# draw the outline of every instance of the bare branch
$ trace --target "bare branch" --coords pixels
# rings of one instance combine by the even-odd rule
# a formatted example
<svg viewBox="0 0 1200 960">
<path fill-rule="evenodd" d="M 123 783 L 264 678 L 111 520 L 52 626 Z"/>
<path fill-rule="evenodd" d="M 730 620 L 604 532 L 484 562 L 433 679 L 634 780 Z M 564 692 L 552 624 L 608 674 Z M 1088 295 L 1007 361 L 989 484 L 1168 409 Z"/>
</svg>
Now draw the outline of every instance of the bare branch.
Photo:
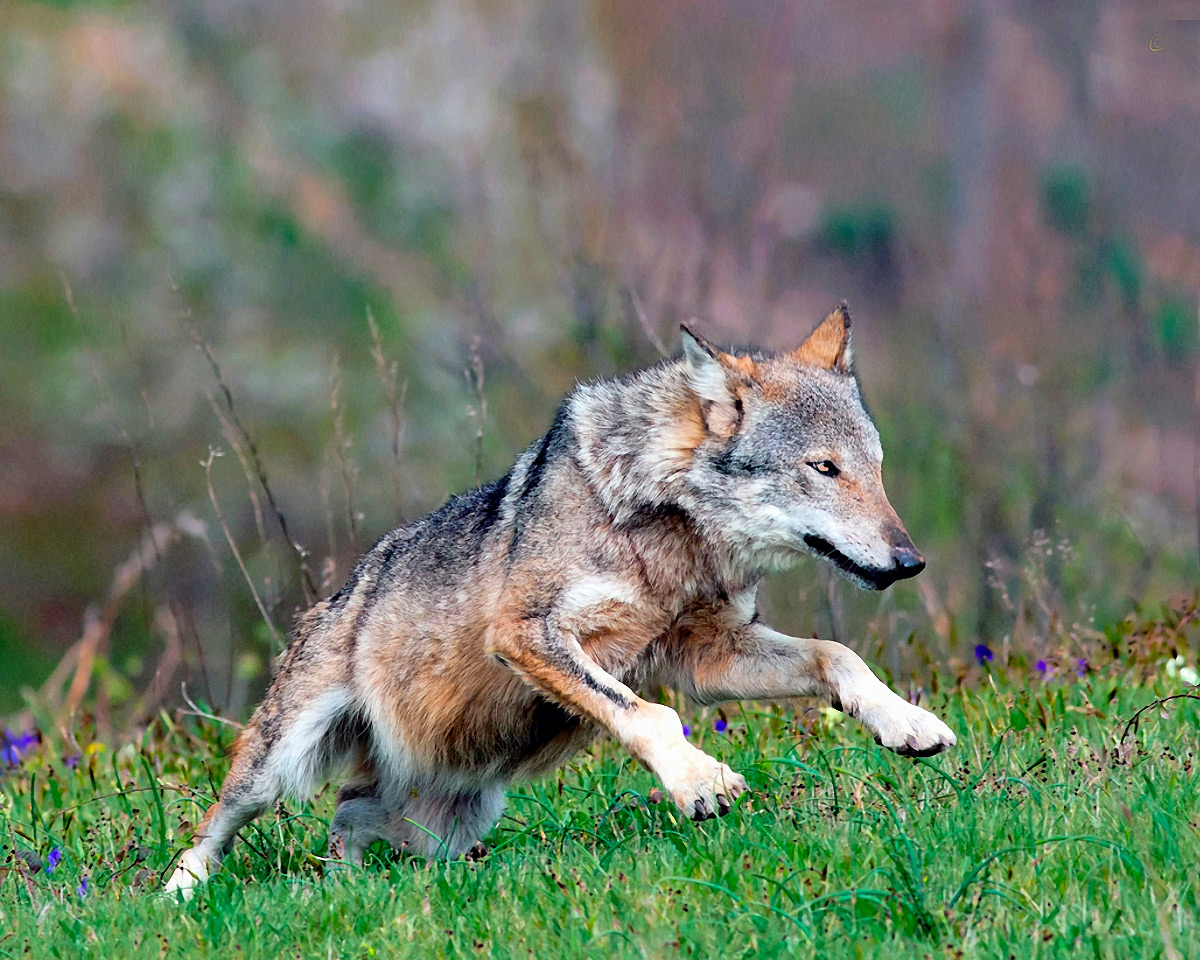
<svg viewBox="0 0 1200 960">
<path fill-rule="evenodd" d="M 388 404 L 392 422 L 391 443 L 393 462 L 393 483 L 398 515 L 403 509 L 401 481 L 400 456 L 405 424 L 403 419 L 402 412 L 406 399 L 408 382 L 404 381 L 398 388 L 398 365 L 396 361 L 388 362 L 384 353 L 378 327 L 371 310 L 367 309 L 367 319 L 372 341 L 372 355 L 377 376 Z"/>
<path fill-rule="evenodd" d="M 184 702 L 191 708 L 190 711 L 180 711 L 185 715 L 192 715 L 230 726 L 238 730 L 243 729 L 243 725 L 237 722 L 227 718 L 220 717 L 209 712 L 202 710 L 193 700 L 188 693 L 186 682 L 181 683 L 181 691 Z"/>
<path fill-rule="evenodd" d="M 207 490 L 211 504 L 227 543 L 249 588 L 262 617 L 271 631 L 277 646 L 282 650 L 283 644 L 282 635 L 274 623 L 258 592 L 253 580 L 248 571 L 219 506 L 212 481 L 211 469 L 214 459 L 222 455 L 222 452 L 210 447 L 208 457 L 202 464 L 205 471 Z"/>
<path fill-rule="evenodd" d="M 307 554 L 303 547 L 291 536 L 286 519 L 277 502 L 271 487 L 255 442 L 236 411 L 233 396 L 213 351 L 193 328 L 192 335 L 194 341 L 207 360 L 225 401 L 229 420 L 244 444 L 256 476 L 286 542 L 295 553 L 301 574 L 301 582 L 306 604 L 311 604 L 316 598 L 316 586 L 307 563 Z"/>
<path fill-rule="evenodd" d="M 470 366 L 464 372 L 468 385 L 475 391 L 475 406 L 468 405 L 467 410 L 468 417 L 476 420 L 476 460 L 475 481 L 477 485 L 482 482 L 483 439 L 487 413 L 487 404 L 484 389 L 484 365 L 480 350 L 483 338 L 477 336 L 472 339 L 471 347 Z"/>
<path fill-rule="evenodd" d="M 361 550 L 357 516 L 353 503 L 354 471 L 348 455 L 353 441 L 346 435 L 343 414 L 340 401 L 341 381 L 340 358 L 336 353 L 333 360 L 331 395 L 331 407 L 333 414 L 334 440 L 333 448 L 342 483 L 345 509 L 351 546 L 356 553 Z"/>
<path fill-rule="evenodd" d="M 271 542 L 266 530 L 264 514 L 257 488 L 257 481 L 246 452 L 234 427 L 213 394 L 206 390 L 205 395 L 221 427 L 222 434 L 230 445 L 243 469 L 247 481 L 249 494 L 259 535 L 265 546 Z"/>
<path fill-rule="evenodd" d="M 629 306 L 647 338 L 661 356 L 669 356 L 670 352 L 663 343 L 656 332 L 647 315 L 642 300 L 631 278 L 625 285 L 625 289 L 628 299 Z"/>
<path fill-rule="evenodd" d="M 188 517 L 183 522 L 157 524 L 147 532 L 130 556 L 116 568 L 111 584 L 102 603 L 90 605 L 87 609 L 81 638 L 67 653 L 43 686 L 39 696 L 52 705 L 57 701 L 57 692 L 73 665 L 74 673 L 59 716 L 71 716 L 78 708 L 91 682 L 96 656 L 106 645 L 123 600 L 145 572 L 159 562 L 166 547 L 178 537 Z"/>
</svg>

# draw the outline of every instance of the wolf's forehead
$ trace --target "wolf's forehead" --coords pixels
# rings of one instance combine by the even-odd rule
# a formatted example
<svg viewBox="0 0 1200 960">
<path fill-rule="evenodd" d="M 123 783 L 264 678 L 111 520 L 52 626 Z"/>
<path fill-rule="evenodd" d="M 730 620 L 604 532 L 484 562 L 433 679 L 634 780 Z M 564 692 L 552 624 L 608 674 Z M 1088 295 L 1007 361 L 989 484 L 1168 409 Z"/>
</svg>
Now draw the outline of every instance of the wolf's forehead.
<svg viewBox="0 0 1200 960">
<path fill-rule="evenodd" d="M 882 454 L 877 430 L 863 406 L 857 383 L 852 377 L 805 369 L 797 371 L 794 367 L 789 378 L 786 371 L 773 372 L 771 389 L 763 391 L 764 404 L 759 412 L 761 431 L 790 446 L 810 448 L 821 447 L 860 455 L 867 459 L 879 459 Z"/>
</svg>

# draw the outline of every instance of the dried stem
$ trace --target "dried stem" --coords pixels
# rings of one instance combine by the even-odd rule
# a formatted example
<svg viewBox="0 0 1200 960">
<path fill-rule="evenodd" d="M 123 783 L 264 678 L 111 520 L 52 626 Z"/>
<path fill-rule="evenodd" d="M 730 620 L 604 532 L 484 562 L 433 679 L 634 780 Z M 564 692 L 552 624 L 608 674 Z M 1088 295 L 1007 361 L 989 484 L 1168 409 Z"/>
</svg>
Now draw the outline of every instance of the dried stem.
<svg viewBox="0 0 1200 960">
<path fill-rule="evenodd" d="M 335 354 L 333 364 L 331 394 L 331 407 L 333 414 L 334 440 L 333 450 L 338 466 L 343 489 L 345 510 L 350 543 L 355 552 L 360 552 L 360 540 L 357 517 L 353 503 L 353 489 L 354 485 L 353 468 L 349 458 L 349 451 L 353 441 L 345 433 L 344 418 L 340 402 L 341 386 L 340 358 Z"/>
<path fill-rule="evenodd" d="M 257 481 L 247 454 L 233 425 L 217 401 L 216 397 L 209 391 L 205 391 L 205 396 L 220 424 L 222 433 L 233 450 L 242 468 L 247 481 L 249 495 L 253 509 L 256 527 L 264 545 L 270 544 L 270 539 L 266 530 L 264 514 L 257 488 Z"/>
<path fill-rule="evenodd" d="M 476 484 L 482 483 L 483 447 L 484 430 L 487 414 L 487 404 L 484 389 L 484 365 L 480 350 L 483 338 L 477 336 L 472 339 L 470 365 L 464 372 L 469 386 L 475 391 L 475 405 L 468 405 L 467 411 L 468 417 L 476 420 L 476 459 L 475 480 Z"/>
<path fill-rule="evenodd" d="M 307 552 L 291 535 L 284 515 L 279 507 L 270 485 L 255 442 L 237 414 L 232 393 L 223 375 L 221 368 L 208 344 L 193 329 L 192 334 L 194 341 L 207 360 L 224 399 L 229 420 L 244 445 L 256 476 L 286 542 L 295 553 L 301 574 L 301 582 L 306 604 L 311 604 L 316 598 L 316 586 L 307 562 Z"/>
<path fill-rule="evenodd" d="M 670 353 L 657 334 L 649 320 L 642 301 L 634 283 L 631 278 L 625 285 L 629 305 L 640 326 L 647 338 L 661 356 L 666 357 Z"/>
<path fill-rule="evenodd" d="M 239 730 L 243 729 L 243 725 L 230 719 L 217 716 L 207 711 L 202 710 L 193 700 L 188 693 L 186 682 L 181 684 L 182 697 L 185 703 L 190 707 L 190 711 L 180 711 L 185 715 L 192 715 L 215 722 L 227 725 Z"/>
<path fill-rule="evenodd" d="M 112 425 L 123 443 L 130 458 L 136 499 L 146 530 L 154 530 L 155 522 L 146 495 L 139 443 L 133 439 L 119 416 L 111 387 L 103 374 L 94 348 L 90 346 L 87 352 L 90 371 L 97 386 L 110 407 Z M 186 624 L 194 641 L 201 675 L 207 689 L 211 688 L 204 649 L 190 609 L 182 605 L 168 590 L 167 602 L 177 624 Z M 82 326 L 86 326 L 75 301 L 70 283 L 64 274 L 60 274 L 66 300 L 73 319 Z M 185 513 L 178 513 L 175 522 L 176 526 L 188 533 L 195 533 L 195 529 L 183 529 L 192 526 L 199 530 L 198 536 L 207 541 L 207 533 L 199 522 Z M 152 430 L 156 427 L 147 392 L 143 388 L 139 393 L 146 416 L 147 429 Z M 161 567 L 163 557 L 155 555 L 153 566 Z M 127 331 L 123 323 L 121 329 L 122 337 L 127 338 Z"/>
<path fill-rule="evenodd" d="M 1137 710 L 1126 723 L 1118 742 L 1122 744 L 1132 730 L 1136 736 L 1142 715 L 1150 710 L 1175 700 L 1185 699 L 1200 700 L 1200 694 L 1190 692 L 1186 692 L 1155 699 Z"/>
<path fill-rule="evenodd" d="M 42 689 L 41 695 L 47 702 L 54 703 L 56 690 L 74 665 L 73 676 L 59 715 L 64 718 L 76 712 L 91 682 L 96 658 L 106 646 L 123 600 L 140 579 L 143 573 L 158 563 L 166 546 L 180 536 L 181 524 L 157 524 L 149 530 L 129 557 L 116 568 L 103 603 L 90 605 L 86 611 L 82 636 L 67 653 Z"/>
<path fill-rule="evenodd" d="M 323 595 L 327 595 L 331 592 L 333 584 L 337 577 L 337 539 L 332 504 L 332 455 L 328 447 L 324 451 L 318 487 L 327 536 L 327 554 L 322 565 L 320 586 Z"/>
<path fill-rule="evenodd" d="M 145 715 L 154 710 L 165 698 L 168 687 L 183 661 L 183 649 L 182 636 L 177 622 L 169 606 L 159 605 L 155 612 L 155 624 L 165 637 L 167 643 L 156 667 L 152 681 L 142 697 L 141 713 Z"/>
<path fill-rule="evenodd" d="M 224 454 L 210 446 L 208 458 L 201 464 L 204 468 L 208 495 L 215 514 L 227 543 L 250 590 L 253 598 L 278 647 L 283 648 L 282 636 L 264 604 L 244 562 L 223 515 L 216 497 L 211 474 L 214 459 Z"/>
<path fill-rule="evenodd" d="M 377 376 L 388 404 L 392 423 L 391 440 L 393 463 L 392 477 L 397 511 L 402 514 L 403 502 L 401 480 L 401 451 L 405 424 L 403 414 L 409 382 L 398 383 L 398 363 L 394 361 L 388 362 L 384 353 L 378 327 L 371 310 L 367 309 L 367 319 L 372 341 L 372 355 Z"/>
</svg>

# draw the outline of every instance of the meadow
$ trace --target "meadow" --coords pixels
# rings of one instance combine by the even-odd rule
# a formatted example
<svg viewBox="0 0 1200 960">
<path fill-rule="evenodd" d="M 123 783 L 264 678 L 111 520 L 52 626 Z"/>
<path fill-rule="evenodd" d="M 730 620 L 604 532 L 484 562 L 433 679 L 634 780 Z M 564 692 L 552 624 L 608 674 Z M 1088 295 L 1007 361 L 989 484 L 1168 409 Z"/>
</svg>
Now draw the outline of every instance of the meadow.
<svg viewBox="0 0 1200 960">
<path fill-rule="evenodd" d="M 1163 957 L 1199 956 L 1200 800 L 1197 785 L 1200 544 L 1200 65 L 1191 24 L 1131 2 L 858 4 L 501 0 L 128 3 L 116 0 L 6 0 L 0 20 L 0 650 L 0 958 L 491 956 Z M 863 393 L 882 435 L 888 495 L 930 564 L 918 579 L 876 595 L 855 591 L 814 561 L 763 585 L 762 614 L 788 633 L 843 641 L 950 723 L 960 742 L 949 754 L 913 763 L 880 750 L 856 724 L 807 703 L 684 711 L 693 739 L 748 777 L 754 791 L 722 820 L 690 824 L 656 798 L 652 776 L 604 740 L 552 779 L 516 787 L 482 861 L 424 864 L 378 849 L 360 871 L 324 861 L 333 790 L 260 819 L 193 902 L 169 902 L 157 892 L 226 771 L 230 743 L 264 689 L 294 615 L 335 590 L 373 537 L 510 468 L 577 382 L 623 374 L 679 350 L 680 320 L 719 344 L 792 350 L 838 299 L 850 300 Z"/>
<path fill-rule="evenodd" d="M 749 956 L 1178 958 L 1198 955 L 1200 847 L 1200 704 L 1187 654 L 1200 623 L 1194 601 L 1109 627 L 1094 646 L 1031 663 L 980 647 L 972 671 L 956 680 L 935 676 L 925 698 L 959 734 L 958 748 L 938 758 L 910 761 L 885 752 L 836 711 L 798 704 L 684 711 L 693 740 L 746 775 L 753 791 L 726 819 L 691 824 L 660 799 L 651 776 L 605 740 L 551 779 L 517 786 L 482 860 L 426 863 L 376 847 L 361 870 L 323 860 L 332 790 L 308 804 L 288 802 L 247 830 L 220 872 L 186 905 L 156 892 L 223 773 L 236 725 L 199 709 L 160 715 L 133 739 L 106 741 L 6 734 L 0 794 L 0 838 L 5 854 L 0 883 L 0 956 L 193 957 L 214 952 L 245 958 L 414 956 L 569 957 Z"/>
</svg>

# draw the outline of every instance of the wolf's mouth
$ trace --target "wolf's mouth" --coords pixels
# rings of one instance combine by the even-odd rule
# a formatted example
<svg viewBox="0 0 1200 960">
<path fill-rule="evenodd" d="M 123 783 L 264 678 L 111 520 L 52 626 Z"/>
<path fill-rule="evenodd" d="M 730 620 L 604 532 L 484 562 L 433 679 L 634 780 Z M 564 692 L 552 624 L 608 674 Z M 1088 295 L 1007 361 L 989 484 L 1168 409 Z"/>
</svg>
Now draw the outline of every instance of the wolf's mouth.
<svg viewBox="0 0 1200 960">
<path fill-rule="evenodd" d="M 862 586 L 875 590 L 882 590 L 899 580 L 914 575 L 899 567 L 883 570 L 869 568 L 855 562 L 822 537 L 806 534 L 803 539 L 806 545 L 820 557 L 831 562 L 848 578 Z"/>
</svg>

